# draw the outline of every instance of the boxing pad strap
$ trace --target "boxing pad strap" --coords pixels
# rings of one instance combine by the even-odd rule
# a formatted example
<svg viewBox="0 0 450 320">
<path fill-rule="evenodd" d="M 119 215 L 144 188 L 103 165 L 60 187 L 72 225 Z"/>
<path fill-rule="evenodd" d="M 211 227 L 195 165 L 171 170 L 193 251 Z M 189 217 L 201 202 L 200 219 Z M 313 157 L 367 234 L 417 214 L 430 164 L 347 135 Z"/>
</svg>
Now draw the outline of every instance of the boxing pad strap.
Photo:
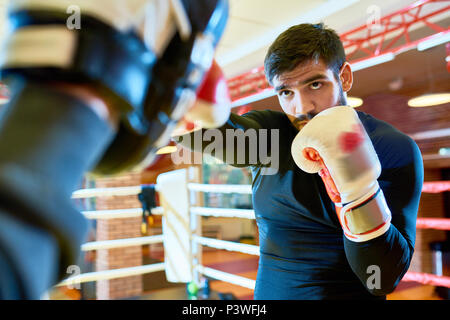
<svg viewBox="0 0 450 320">
<path fill-rule="evenodd" d="M 376 182 L 366 195 L 357 200 L 342 206 L 339 211 L 339 218 L 346 237 L 350 240 L 356 242 L 362 242 L 370 240 L 383 234 L 389 229 L 391 218 L 391 213 L 387 205 L 383 192 L 379 186 L 378 182 Z"/>
<path fill-rule="evenodd" d="M 147 131 L 149 125 L 143 115 L 142 111 L 151 77 L 151 72 L 157 56 L 149 50 L 135 32 L 121 32 L 109 25 L 91 16 L 82 15 L 83 25 L 82 29 L 69 30 L 66 25 L 67 17 L 66 13 L 55 11 L 31 10 L 21 10 L 10 13 L 9 19 L 12 25 L 11 36 L 7 41 L 0 62 L 2 78 L 11 74 L 19 74 L 42 81 L 64 81 L 90 83 L 104 90 L 110 102 L 117 106 L 124 114 L 133 112 L 134 118 L 129 123 L 136 132 L 142 133 Z"/>
</svg>

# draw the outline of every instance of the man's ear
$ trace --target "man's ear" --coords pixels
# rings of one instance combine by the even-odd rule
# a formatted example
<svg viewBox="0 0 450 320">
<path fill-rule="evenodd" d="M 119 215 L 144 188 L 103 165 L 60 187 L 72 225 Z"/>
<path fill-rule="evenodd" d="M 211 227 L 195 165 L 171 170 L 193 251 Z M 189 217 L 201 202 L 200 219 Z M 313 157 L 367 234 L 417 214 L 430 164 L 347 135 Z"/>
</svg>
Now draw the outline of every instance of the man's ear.
<svg viewBox="0 0 450 320">
<path fill-rule="evenodd" d="M 353 81 L 353 75 L 350 64 L 348 62 L 344 62 L 344 63 L 340 70 L 340 78 L 342 85 L 343 90 L 344 92 L 348 92 L 352 87 Z"/>
</svg>

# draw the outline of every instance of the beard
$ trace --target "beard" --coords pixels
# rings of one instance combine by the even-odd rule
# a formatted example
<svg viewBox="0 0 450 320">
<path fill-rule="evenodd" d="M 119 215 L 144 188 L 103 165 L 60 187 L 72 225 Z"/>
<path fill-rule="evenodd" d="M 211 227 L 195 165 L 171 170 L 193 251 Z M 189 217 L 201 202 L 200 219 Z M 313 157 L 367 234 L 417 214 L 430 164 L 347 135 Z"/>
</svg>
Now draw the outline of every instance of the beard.
<svg viewBox="0 0 450 320">
<path fill-rule="evenodd" d="M 293 120 L 292 123 L 296 129 L 297 128 L 300 131 L 308 122 L 311 119 L 317 114 L 312 112 L 310 113 L 301 115 Z"/>
</svg>

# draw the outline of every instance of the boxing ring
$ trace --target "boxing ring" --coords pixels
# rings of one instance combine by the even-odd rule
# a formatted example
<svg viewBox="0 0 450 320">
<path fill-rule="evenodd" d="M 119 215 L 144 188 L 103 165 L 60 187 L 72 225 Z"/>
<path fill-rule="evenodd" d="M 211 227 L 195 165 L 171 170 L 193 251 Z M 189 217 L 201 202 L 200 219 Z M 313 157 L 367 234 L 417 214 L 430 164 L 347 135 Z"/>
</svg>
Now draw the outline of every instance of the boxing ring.
<svg viewBox="0 0 450 320">
<path fill-rule="evenodd" d="M 162 215 L 162 234 L 128 239 L 89 242 L 82 245 L 81 250 L 86 251 L 162 243 L 164 247 L 164 262 L 125 268 L 79 274 L 68 278 L 61 282 L 57 286 L 71 286 L 85 282 L 119 278 L 145 274 L 165 270 L 167 281 L 186 283 L 193 282 L 199 284 L 202 276 L 251 289 L 255 288 L 255 280 L 207 267 L 201 264 L 202 246 L 259 256 L 259 246 L 205 237 L 201 233 L 201 217 L 219 217 L 249 219 L 255 219 L 254 210 L 229 208 L 215 208 L 198 206 L 198 193 L 229 193 L 252 194 L 251 185 L 220 185 L 193 183 L 189 181 L 189 170 L 183 169 L 160 174 L 154 189 L 158 193 L 161 205 L 150 210 L 153 215 Z M 96 189 L 85 189 L 74 192 L 71 198 L 80 199 L 98 197 L 139 195 L 143 186 Z M 142 217 L 143 208 L 94 211 L 86 211 L 81 213 L 88 219 L 118 219 L 132 217 Z M 407 272 L 401 281 L 411 281 L 423 284 L 450 288 L 450 277 L 441 275 L 415 272 Z M 417 229 L 423 229 L 450 230 L 450 219 L 440 218 L 417 218 Z M 440 181 L 438 182 L 424 182 L 422 193 L 437 193 L 450 191 L 450 181 Z"/>
</svg>

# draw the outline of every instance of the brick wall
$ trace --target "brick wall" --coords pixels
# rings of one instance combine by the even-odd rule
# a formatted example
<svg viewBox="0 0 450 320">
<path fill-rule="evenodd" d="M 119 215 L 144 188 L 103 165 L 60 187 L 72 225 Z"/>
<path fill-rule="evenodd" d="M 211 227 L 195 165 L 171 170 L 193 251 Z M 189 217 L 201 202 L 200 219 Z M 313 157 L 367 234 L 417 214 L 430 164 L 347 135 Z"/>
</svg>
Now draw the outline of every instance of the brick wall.
<svg viewBox="0 0 450 320">
<path fill-rule="evenodd" d="M 96 258 L 96 265 L 97 271 L 138 266 L 142 265 L 142 246 L 132 247 L 98 250 Z M 139 296 L 142 294 L 142 276 L 134 276 L 130 277 L 108 280 L 102 280 L 97 282 L 97 299 L 101 300 L 118 299 Z M 133 218 L 105 220 L 98 219 L 97 223 L 97 241 L 139 237 L 141 236 L 141 217 Z M 137 196 L 115 196 L 109 197 L 97 198 L 96 206 L 96 210 L 105 210 L 135 208 L 140 208 L 141 206 Z M 119 177 L 96 179 L 96 188 L 104 188 L 141 185 L 141 173 L 131 173 Z"/>
</svg>

